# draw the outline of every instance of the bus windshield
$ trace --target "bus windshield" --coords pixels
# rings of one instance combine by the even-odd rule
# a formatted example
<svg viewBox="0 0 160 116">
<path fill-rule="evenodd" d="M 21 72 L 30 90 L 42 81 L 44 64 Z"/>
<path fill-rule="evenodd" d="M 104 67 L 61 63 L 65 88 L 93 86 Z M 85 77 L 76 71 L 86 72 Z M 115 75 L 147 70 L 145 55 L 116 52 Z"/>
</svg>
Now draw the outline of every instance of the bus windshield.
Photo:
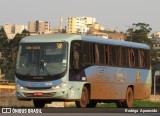
<svg viewBox="0 0 160 116">
<path fill-rule="evenodd" d="M 67 65 L 67 42 L 56 42 L 52 43 L 24 43 L 20 44 L 17 61 L 16 70 L 16 74 L 30 76 L 52 76 L 63 73 L 66 69 Z"/>
</svg>

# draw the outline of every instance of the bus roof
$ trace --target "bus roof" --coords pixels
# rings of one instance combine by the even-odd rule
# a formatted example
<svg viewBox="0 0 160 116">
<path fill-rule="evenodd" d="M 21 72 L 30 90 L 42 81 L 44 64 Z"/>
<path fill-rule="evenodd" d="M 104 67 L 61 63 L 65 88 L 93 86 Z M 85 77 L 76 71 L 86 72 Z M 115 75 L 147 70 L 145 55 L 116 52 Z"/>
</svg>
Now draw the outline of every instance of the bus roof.
<svg viewBox="0 0 160 116">
<path fill-rule="evenodd" d="M 124 41 L 110 39 L 102 38 L 94 36 L 86 36 L 82 35 L 66 34 L 43 34 L 45 35 L 41 35 L 29 36 L 24 38 L 19 42 L 22 43 L 38 43 L 36 42 L 40 43 L 40 42 L 42 43 L 47 42 L 45 43 L 52 42 L 60 42 L 64 41 L 71 42 L 73 40 L 80 40 L 92 42 L 103 43 L 112 45 L 123 46 L 137 48 L 150 49 L 150 47 L 148 45 L 139 43 Z"/>
</svg>

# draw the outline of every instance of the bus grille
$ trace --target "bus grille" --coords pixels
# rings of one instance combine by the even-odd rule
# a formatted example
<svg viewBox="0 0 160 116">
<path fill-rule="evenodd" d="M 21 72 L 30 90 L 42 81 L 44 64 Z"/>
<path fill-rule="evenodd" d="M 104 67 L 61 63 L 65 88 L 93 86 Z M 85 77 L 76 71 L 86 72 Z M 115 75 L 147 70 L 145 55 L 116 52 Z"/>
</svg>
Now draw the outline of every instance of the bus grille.
<svg viewBox="0 0 160 116">
<path fill-rule="evenodd" d="M 39 96 L 34 96 L 34 93 L 22 93 L 27 97 L 53 97 L 56 93 L 57 92 L 53 92 L 51 93 L 43 93 L 43 95 Z"/>
<path fill-rule="evenodd" d="M 44 87 L 46 88 L 42 87 L 26 87 L 27 89 L 36 90 L 44 90 L 52 88 L 50 87 Z"/>
</svg>

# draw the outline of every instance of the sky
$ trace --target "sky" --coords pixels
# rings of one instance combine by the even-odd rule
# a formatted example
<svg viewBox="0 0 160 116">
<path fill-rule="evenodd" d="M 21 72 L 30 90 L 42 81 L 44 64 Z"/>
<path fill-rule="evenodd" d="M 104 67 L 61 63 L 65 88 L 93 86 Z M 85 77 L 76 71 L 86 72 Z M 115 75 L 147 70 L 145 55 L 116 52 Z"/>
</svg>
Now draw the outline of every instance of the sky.
<svg viewBox="0 0 160 116">
<path fill-rule="evenodd" d="M 102 25 L 106 28 L 113 28 L 118 30 L 119 31 L 125 31 L 130 27 L 131 27 L 133 23 L 138 23 L 140 22 L 149 24 L 152 29 L 152 32 L 160 31 L 160 0 L 0 0 L 0 25 L 2 25 L 6 23 L 17 24 L 28 25 L 28 21 L 42 20 L 51 22 L 51 28 L 57 27 L 59 25 L 60 21 L 60 17 L 62 16 L 63 20 L 63 27 L 66 26 L 68 17 L 72 17 L 85 16 L 94 17 L 96 18 L 96 22 Z"/>
</svg>

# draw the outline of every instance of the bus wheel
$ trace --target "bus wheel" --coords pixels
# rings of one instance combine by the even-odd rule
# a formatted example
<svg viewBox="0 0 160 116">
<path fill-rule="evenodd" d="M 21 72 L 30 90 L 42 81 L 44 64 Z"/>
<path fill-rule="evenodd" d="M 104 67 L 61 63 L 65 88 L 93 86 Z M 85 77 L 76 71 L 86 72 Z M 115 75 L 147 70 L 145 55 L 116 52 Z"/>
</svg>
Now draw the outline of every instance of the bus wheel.
<svg viewBox="0 0 160 116">
<path fill-rule="evenodd" d="M 129 87 L 127 90 L 126 94 L 126 98 L 124 102 L 124 107 L 128 108 L 133 106 L 134 96 L 132 88 Z"/>
<path fill-rule="evenodd" d="M 119 108 L 123 108 L 124 106 L 124 101 L 118 100 L 116 103 L 117 107 Z"/>
<path fill-rule="evenodd" d="M 95 108 L 97 104 L 97 101 L 91 100 L 87 106 L 87 107 L 91 108 Z"/>
<path fill-rule="evenodd" d="M 88 91 L 87 87 L 83 86 L 81 97 L 81 99 L 80 100 L 75 102 L 77 107 L 82 108 L 86 108 L 90 100 L 89 95 L 89 89 Z"/>
<path fill-rule="evenodd" d="M 45 101 L 43 100 L 33 100 L 33 103 L 36 108 L 43 108 L 45 105 Z"/>
</svg>

